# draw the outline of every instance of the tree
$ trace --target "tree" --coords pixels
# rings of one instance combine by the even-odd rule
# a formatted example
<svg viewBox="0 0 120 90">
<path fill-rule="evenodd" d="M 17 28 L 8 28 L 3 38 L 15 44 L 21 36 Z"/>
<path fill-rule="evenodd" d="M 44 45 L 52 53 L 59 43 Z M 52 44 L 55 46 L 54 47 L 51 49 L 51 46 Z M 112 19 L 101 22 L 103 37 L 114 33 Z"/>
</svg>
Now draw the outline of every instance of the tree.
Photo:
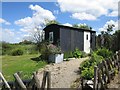
<svg viewBox="0 0 120 90">
<path fill-rule="evenodd" d="M 99 42 L 100 41 L 99 45 L 98 43 L 99 47 L 104 47 L 108 49 L 111 49 L 112 47 L 112 43 L 111 45 L 112 41 L 112 37 L 111 32 L 113 31 L 113 27 L 115 27 L 115 25 L 111 24 L 113 25 L 108 25 L 107 30 L 108 31 L 101 31 L 101 34 L 97 36 L 100 36 L 97 38 L 100 38 L 96 40 L 100 40 L 96 42 Z"/>
<path fill-rule="evenodd" d="M 120 30 L 119 30 L 115 31 L 115 32 L 112 37 L 112 44 L 111 42 L 112 46 L 112 49 L 114 52 L 120 50 L 120 40 L 119 42 L 120 38 Z"/>
<path fill-rule="evenodd" d="M 83 29 L 92 30 L 92 27 L 89 26 L 85 24 L 73 24 L 73 27 Z"/>
<path fill-rule="evenodd" d="M 44 41 L 44 36 L 45 38 L 44 33 L 44 32 L 45 31 L 41 30 L 41 27 L 40 29 L 38 25 L 37 25 L 32 29 L 35 29 L 35 31 L 36 32 L 32 33 L 31 37 L 32 35 L 32 41 L 36 43 L 37 48 L 39 51 L 40 52 L 42 46 L 40 45 L 42 45 L 42 41 Z M 40 25 L 42 28 L 42 29 L 47 26 L 47 25 L 54 24 L 58 24 L 60 23 L 54 20 L 50 20 L 52 21 L 46 19 L 45 21 L 46 22 Z"/>
<path fill-rule="evenodd" d="M 51 24 L 60 24 L 58 21 L 54 20 L 48 21 L 50 20 L 46 20 L 46 26 L 50 25 Z"/>
<path fill-rule="evenodd" d="M 24 40 L 18 44 L 24 44 L 28 45 L 29 44 L 33 44 L 33 42 L 28 40 Z"/>
</svg>

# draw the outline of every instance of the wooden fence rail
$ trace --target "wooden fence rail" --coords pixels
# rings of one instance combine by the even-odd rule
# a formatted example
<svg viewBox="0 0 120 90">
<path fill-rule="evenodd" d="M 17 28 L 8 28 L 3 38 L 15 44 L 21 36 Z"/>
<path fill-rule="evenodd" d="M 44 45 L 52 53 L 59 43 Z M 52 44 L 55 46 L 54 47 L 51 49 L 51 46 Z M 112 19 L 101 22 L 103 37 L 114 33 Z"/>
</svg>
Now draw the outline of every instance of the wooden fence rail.
<svg viewBox="0 0 120 90">
<path fill-rule="evenodd" d="M 1 82 L 2 87 L 1 88 L 2 90 L 6 89 L 11 90 L 13 89 L 18 90 L 42 90 L 40 89 L 45 90 L 43 89 L 47 88 L 47 90 L 49 90 L 51 87 L 51 72 L 47 71 L 44 71 L 42 85 L 40 85 L 40 82 L 36 73 L 35 71 L 33 74 L 33 75 L 32 79 L 26 80 L 22 80 L 20 77 L 20 73 L 16 73 L 13 75 L 15 79 L 15 81 L 7 82 L 5 78 L 4 77 L 0 71 L 0 77 L 2 80 L 2 84 Z M 47 82 L 47 86 L 46 87 L 46 82 Z"/>
<path fill-rule="evenodd" d="M 102 90 L 100 89 L 104 90 L 108 88 L 108 85 L 111 81 L 112 80 L 114 79 L 116 73 L 120 71 L 120 49 L 117 53 L 112 56 L 112 58 L 107 58 L 109 59 L 104 60 L 96 66 L 94 66 L 94 79 L 92 80 L 88 80 L 82 79 L 81 86 L 82 84 L 82 89 L 86 89 L 87 86 L 88 88 L 88 85 L 91 89 L 96 90 Z M 92 82 L 93 83 L 88 83 L 88 82 Z"/>
<path fill-rule="evenodd" d="M 118 52 L 111 58 L 109 58 L 101 62 L 101 63 L 94 67 L 94 78 L 93 83 L 94 81 L 93 86 L 93 90 L 97 90 L 102 89 L 103 90 L 104 89 L 105 90 L 107 87 L 108 89 L 107 84 L 111 82 L 111 80 L 113 80 L 116 73 L 119 72 L 120 68 L 120 51 Z"/>
</svg>

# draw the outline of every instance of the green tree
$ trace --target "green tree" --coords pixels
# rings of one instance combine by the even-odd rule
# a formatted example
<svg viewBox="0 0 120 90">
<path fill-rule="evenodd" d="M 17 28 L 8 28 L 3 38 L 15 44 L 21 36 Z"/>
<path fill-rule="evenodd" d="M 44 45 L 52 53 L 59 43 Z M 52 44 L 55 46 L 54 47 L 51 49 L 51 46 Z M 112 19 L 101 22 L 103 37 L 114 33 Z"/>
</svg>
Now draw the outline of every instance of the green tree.
<svg viewBox="0 0 120 90">
<path fill-rule="evenodd" d="M 112 37 L 111 32 L 113 31 L 113 27 L 115 27 L 115 25 L 111 24 L 113 25 L 108 25 L 107 30 L 108 31 L 101 31 L 101 33 L 102 34 L 98 35 L 97 40 L 98 40 L 97 43 L 99 44 L 96 44 L 100 46 L 98 47 L 104 47 L 108 49 L 111 49 L 112 47 L 112 43 L 111 45 L 112 41 Z"/>
<path fill-rule="evenodd" d="M 58 21 L 54 20 L 48 21 L 50 20 L 45 20 L 46 22 L 46 26 L 50 25 L 51 24 L 60 24 Z"/>
<path fill-rule="evenodd" d="M 84 24 L 73 24 L 73 27 L 83 29 L 92 30 L 92 27 L 89 26 Z"/>
<path fill-rule="evenodd" d="M 115 31 L 115 32 L 112 37 L 112 49 L 114 52 L 120 50 L 120 40 L 119 42 L 120 38 L 120 30 L 119 30 Z"/>
</svg>

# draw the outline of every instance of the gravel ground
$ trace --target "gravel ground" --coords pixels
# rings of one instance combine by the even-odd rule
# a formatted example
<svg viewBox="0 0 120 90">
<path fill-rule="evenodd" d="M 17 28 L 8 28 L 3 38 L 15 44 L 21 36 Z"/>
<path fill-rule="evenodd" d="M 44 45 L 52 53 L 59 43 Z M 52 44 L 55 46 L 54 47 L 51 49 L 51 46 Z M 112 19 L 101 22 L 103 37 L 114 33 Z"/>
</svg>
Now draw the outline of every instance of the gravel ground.
<svg viewBox="0 0 120 90">
<path fill-rule="evenodd" d="M 43 75 L 43 71 L 46 70 L 51 71 L 51 87 L 54 88 L 70 88 L 73 83 L 76 79 L 80 78 L 80 74 L 78 73 L 79 69 L 80 63 L 87 59 L 88 58 L 82 58 L 78 59 L 71 59 L 70 61 L 66 61 L 56 64 L 51 64 L 46 66 L 46 67 L 41 70 L 39 70 L 37 75 L 38 75 L 40 82 L 41 80 L 40 84 L 42 81 Z"/>
<path fill-rule="evenodd" d="M 119 73 L 113 78 L 115 79 L 111 81 L 109 85 L 108 83 L 108 88 L 111 89 L 116 89 L 120 90 L 120 70 Z"/>
</svg>

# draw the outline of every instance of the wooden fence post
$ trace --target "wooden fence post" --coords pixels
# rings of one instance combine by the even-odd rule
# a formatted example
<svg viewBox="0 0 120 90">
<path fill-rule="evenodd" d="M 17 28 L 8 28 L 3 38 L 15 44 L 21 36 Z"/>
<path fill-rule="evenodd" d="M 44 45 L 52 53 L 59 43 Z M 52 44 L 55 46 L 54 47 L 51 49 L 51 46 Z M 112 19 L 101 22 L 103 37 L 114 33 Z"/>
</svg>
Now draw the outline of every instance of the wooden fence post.
<svg viewBox="0 0 120 90">
<path fill-rule="evenodd" d="M 0 71 L 0 76 L 2 79 L 2 80 L 5 84 L 7 89 L 10 90 L 11 90 L 10 86 L 9 85 L 4 77 Z"/>
<path fill-rule="evenodd" d="M 116 56 L 117 62 L 118 72 L 120 70 L 120 66 L 118 53 L 117 51 Z"/>
<path fill-rule="evenodd" d="M 51 72 L 49 71 L 47 71 L 47 89 L 49 90 L 51 87 Z"/>
<path fill-rule="evenodd" d="M 105 66 L 106 72 L 106 76 L 107 74 L 108 79 L 107 83 L 110 83 L 110 78 L 109 71 L 107 66 L 106 61 L 103 61 L 103 62 Z"/>
<path fill-rule="evenodd" d="M 38 89 L 42 88 L 40 86 L 40 82 L 35 72 L 33 73 L 33 77 L 35 81 L 37 88 Z"/>
<path fill-rule="evenodd" d="M 42 84 L 41 88 L 44 89 L 46 84 L 46 79 L 47 73 L 48 72 L 44 71 L 43 76 Z"/>
<path fill-rule="evenodd" d="M 94 82 L 93 89 L 96 90 L 97 90 L 97 81 L 98 83 L 97 79 L 98 73 L 97 71 L 98 69 L 96 65 L 94 68 Z"/>
<path fill-rule="evenodd" d="M 16 81 L 20 87 L 21 88 L 24 90 L 27 90 L 26 86 L 24 84 L 21 79 L 16 72 L 13 76 L 14 76 Z"/>
</svg>

